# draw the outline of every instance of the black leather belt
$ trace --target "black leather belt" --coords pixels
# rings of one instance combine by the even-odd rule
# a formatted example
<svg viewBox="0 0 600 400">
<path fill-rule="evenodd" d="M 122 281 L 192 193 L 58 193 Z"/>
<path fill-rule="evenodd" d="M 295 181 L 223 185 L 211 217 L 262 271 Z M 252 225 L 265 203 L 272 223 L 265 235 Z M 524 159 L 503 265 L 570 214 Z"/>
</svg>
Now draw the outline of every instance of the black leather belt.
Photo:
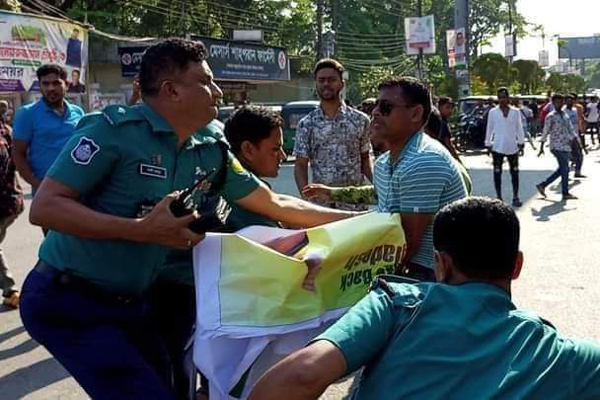
<svg viewBox="0 0 600 400">
<path fill-rule="evenodd" d="M 44 261 L 40 259 L 33 269 L 40 274 L 50 279 L 54 284 L 76 290 L 91 296 L 101 301 L 124 304 L 135 302 L 141 300 L 141 296 L 128 294 L 126 295 L 110 292 L 82 278 L 65 271 L 60 270 Z"/>
</svg>

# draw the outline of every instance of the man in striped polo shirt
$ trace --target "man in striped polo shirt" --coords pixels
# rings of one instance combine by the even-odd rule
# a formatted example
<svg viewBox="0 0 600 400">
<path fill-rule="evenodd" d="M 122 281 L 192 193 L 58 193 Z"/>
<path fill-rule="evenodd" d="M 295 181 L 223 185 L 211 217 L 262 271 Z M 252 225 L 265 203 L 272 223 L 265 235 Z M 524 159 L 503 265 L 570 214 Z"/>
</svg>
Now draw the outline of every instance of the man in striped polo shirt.
<svg viewBox="0 0 600 400">
<path fill-rule="evenodd" d="M 466 196 L 466 189 L 459 171 L 450 154 L 440 143 L 423 132 L 423 128 L 431 111 L 431 99 L 427 88 L 418 80 L 408 77 L 386 79 L 379 86 L 379 93 L 373 113 L 372 132 L 382 138 L 390 150 L 378 159 L 375 166 L 374 183 L 378 199 L 378 211 L 383 212 L 401 212 L 401 219 L 407 242 L 407 251 L 401 267 L 397 273 L 416 279 L 434 281 L 433 218 L 434 214 L 447 204 Z"/>
</svg>

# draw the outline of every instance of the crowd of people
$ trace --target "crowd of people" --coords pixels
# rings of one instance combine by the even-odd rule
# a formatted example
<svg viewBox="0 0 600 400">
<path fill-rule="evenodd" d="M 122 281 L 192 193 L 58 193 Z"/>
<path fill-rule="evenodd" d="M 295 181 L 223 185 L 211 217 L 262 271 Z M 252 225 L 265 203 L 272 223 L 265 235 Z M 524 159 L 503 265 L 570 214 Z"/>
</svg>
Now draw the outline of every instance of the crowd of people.
<svg viewBox="0 0 600 400">
<path fill-rule="evenodd" d="M 16 170 L 34 190 L 29 219 L 45 231 L 37 262 L 25 280 L 20 294 L 0 254 L 0 279 L 6 304 L 19 308 L 25 330 L 58 360 L 93 399 L 129 398 L 178 399 L 210 398 L 205 378 L 197 395 L 197 373 L 188 356 L 196 317 L 192 249 L 205 235 L 189 228 L 198 212 L 176 218 L 169 207 L 180 192 L 208 176 L 205 190 L 194 192 L 199 204 L 205 196 L 221 196 L 232 208 L 224 228 L 231 232 L 250 225 L 305 228 L 361 215 L 370 203 L 383 213 L 400 213 L 407 249 L 393 276 L 378 277 L 367 296 L 314 341 L 276 364 L 259 380 L 249 397 L 253 399 L 315 399 L 337 379 L 364 367 L 356 393 L 357 398 L 492 397 L 600 397 L 600 346 L 563 337 L 545 320 L 517 309 L 511 301 L 511 280 L 518 278 L 522 265 L 519 222 L 513 209 L 498 200 L 470 196 L 473 183 L 453 144 L 448 121 L 455 105 L 451 98 L 441 96 L 434 107 L 428 87 L 413 77 L 390 77 L 380 82 L 376 99 L 364 103 L 366 113 L 346 106 L 339 96 L 345 84 L 343 64 L 330 58 L 319 61 L 313 70 L 320 106 L 299 122 L 295 146 L 295 179 L 301 198 L 275 193 L 263 178 L 276 177 L 285 158 L 281 116 L 264 108 L 241 106 L 223 126 L 215 122 L 221 92 L 208 65 L 206 48 L 199 42 L 168 38 L 145 50 L 138 79 L 141 101 L 132 105 L 114 105 L 90 115 L 65 100 L 66 72 L 58 65 L 44 65 L 37 71 L 43 98 L 15 113 L 14 138 L 9 126 L 0 120 L 2 181 L 0 239 L 24 207 Z M 521 113 L 509 105 L 509 92 L 499 89 L 500 105 L 490 110 L 486 139 L 494 158 L 494 180 L 499 181 L 503 159 L 508 158 L 513 179 L 513 205 L 518 207 L 518 153 L 525 141 Z M 538 187 L 540 192 L 559 175 L 564 176 L 564 160 L 576 135 L 568 111 L 563 112 L 562 96 L 554 94 L 539 150 L 548 139 L 561 168 Z M 309 289 L 315 279 L 308 272 L 304 284 Z M 373 146 L 381 153 L 373 165 Z"/>
</svg>

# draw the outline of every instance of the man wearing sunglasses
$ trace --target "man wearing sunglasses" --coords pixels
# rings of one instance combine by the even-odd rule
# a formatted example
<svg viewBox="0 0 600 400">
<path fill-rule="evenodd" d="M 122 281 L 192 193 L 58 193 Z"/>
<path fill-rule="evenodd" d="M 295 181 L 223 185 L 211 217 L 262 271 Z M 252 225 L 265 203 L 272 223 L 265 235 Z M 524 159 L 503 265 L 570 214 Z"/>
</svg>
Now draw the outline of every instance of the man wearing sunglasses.
<svg viewBox="0 0 600 400">
<path fill-rule="evenodd" d="M 378 212 L 401 212 L 402 224 L 406 235 L 407 249 L 399 274 L 420 280 L 435 281 L 433 270 L 434 259 L 432 223 L 434 214 L 447 204 L 466 196 L 466 189 L 457 167 L 449 152 L 440 143 L 423 132 L 423 127 L 427 121 L 432 108 L 430 96 L 427 88 L 418 80 L 408 77 L 387 79 L 379 85 L 379 93 L 373 113 L 372 131 L 382 139 L 390 150 L 376 161 L 374 177 L 374 183 L 378 200 Z"/>
</svg>

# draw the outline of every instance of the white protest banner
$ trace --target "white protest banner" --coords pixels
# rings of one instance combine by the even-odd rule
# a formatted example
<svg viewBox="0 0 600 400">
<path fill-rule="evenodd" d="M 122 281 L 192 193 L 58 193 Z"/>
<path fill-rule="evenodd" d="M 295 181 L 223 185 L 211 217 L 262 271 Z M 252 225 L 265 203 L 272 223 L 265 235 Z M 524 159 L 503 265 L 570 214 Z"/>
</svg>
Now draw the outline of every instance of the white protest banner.
<svg viewBox="0 0 600 400">
<path fill-rule="evenodd" d="M 371 283 L 377 275 L 393 273 L 407 249 L 399 214 L 371 213 L 361 216 L 302 231 L 255 226 L 244 229 L 236 234 L 209 234 L 194 250 L 194 268 L 197 303 L 197 317 L 194 350 L 194 363 L 210 382 L 211 400 L 246 396 L 252 385 L 273 363 L 302 346 L 324 330 L 366 294 Z M 273 250 L 274 239 L 294 249 L 292 257 Z M 309 269 L 314 280 L 314 291 L 303 287 Z"/>
</svg>

